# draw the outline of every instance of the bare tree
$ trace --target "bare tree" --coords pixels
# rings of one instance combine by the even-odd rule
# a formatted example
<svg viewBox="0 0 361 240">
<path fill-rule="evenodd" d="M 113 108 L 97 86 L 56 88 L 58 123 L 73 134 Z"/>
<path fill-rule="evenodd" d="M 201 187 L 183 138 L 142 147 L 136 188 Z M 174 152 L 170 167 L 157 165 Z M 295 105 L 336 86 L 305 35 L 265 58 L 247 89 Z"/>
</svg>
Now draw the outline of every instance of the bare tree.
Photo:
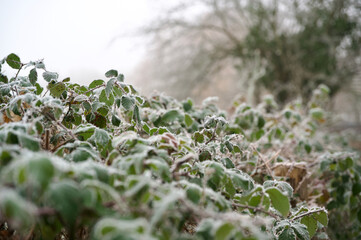
<svg viewBox="0 0 361 240">
<path fill-rule="evenodd" d="M 261 87 L 274 94 L 280 102 L 284 102 L 298 95 L 308 99 L 313 88 L 322 83 L 326 83 L 334 93 L 351 81 L 359 66 L 358 60 L 360 51 L 360 8 L 357 4 L 357 0 L 311 0 L 297 1 L 275 0 L 271 1 L 257 0 L 194 0 L 184 1 L 165 12 L 162 16 L 145 29 L 146 33 L 152 36 L 153 48 L 148 59 L 147 76 L 158 80 L 158 89 L 171 89 L 170 93 L 177 97 L 196 96 L 213 86 L 221 86 L 223 79 L 218 79 L 226 69 L 229 80 L 227 88 L 248 91 L 247 99 L 255 103 L 260 95 Z"/>
</svg>

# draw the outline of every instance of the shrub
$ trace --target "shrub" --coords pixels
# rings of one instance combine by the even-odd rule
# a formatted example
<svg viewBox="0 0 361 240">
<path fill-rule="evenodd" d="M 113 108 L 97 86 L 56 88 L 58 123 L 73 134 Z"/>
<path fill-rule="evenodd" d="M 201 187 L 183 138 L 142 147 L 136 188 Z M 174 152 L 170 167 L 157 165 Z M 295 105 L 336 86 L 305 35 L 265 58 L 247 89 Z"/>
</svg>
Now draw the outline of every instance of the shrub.
<svg viewBox="0 0 361 240">
<path fill-rule="evenodd" d="M 47 71 L 42 61 L 24 63 L 13 53 L 0 62 L 18 70 L 13 79 L 1 74 L 0 175 L 0 234 L 9 238 L 82 239 L 309 239 L 313 236 L 318 239 L 328 239 L 326 225 L 331 225 L 333 229 L 328 233 L 355 239 L 360 236 L 360 166 L 354 153 L 344 152 L 345 148 L 322 130 L 321 125 L 329 120 L 327 114 L 321 107 L 327 96 L 327 87 L 321 86 L 316 90 L 307 110 L 295 101 L 280 111 L 270 95 L 258 107 L 253 108 L 243 103 L 235 102 L 232 117 L 220 110 L 209 99 L 199 108 L 189 99 L 180 102 L 170 97 L 159 95 L 148 98 L 140 95 L 131 85 L 124 83 L 124 76 L 113 69 L 105 73 L 106 80 L 94 80 L 87 86 L 71 83 L 69 78 L 59 81 L 57 73 Z M 48 83 L 46 91 L 37 83 L 40 72 Z M 31 68 L 27 76 L 19 76 L 23 68 Z M 335 232 L 340 226 L 341 216 L 345 231 Z"/>
</svg>

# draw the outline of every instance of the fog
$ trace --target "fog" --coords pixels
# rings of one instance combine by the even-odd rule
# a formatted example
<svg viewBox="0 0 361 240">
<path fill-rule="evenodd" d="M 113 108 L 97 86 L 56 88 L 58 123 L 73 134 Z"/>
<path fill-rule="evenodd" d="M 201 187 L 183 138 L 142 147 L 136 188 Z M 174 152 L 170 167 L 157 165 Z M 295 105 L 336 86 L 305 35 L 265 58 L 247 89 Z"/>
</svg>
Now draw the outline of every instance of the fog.
<svg viewBox="0 0 361 240">
<path fill-rule="evenodd" d="M 104 73 L 110 69 L 116 69 L 128 76 L 143 57 L 145 53 L 146 40 L 141 37 L 135 37 L 136 31 L 156 16 L 161 10 L 161 1 L 139 0 L 126 1 L 122 0 L 104 0 L 100 1 L 88 0 L 65 0 L 59 1 L 37 0 L 30 1 L 22 0 L 7 1 L 1 0 L 0 5 L 0 26 L 1 38 L 0 59 L 13 52 L 17 54 L 23 62 L 40 59 L 44 59 L 48 71 L 57 71 L 61 77 L 71 77 L 73 82 L 84 84 L 98 78 L 104 78 Z"/>
</svg>

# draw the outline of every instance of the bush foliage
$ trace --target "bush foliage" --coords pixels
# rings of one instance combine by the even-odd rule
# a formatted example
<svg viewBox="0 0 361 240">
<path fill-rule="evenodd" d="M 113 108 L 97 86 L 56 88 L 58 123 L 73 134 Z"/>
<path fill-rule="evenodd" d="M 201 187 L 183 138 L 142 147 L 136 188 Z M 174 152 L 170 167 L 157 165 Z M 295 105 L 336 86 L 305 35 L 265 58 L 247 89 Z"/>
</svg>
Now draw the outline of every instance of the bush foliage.
<svg viewBox="0 0 361 240">
<path fill-rule="evenodd" d="M 58 73 L 47 71 L 42 61 L 22 63 L 17 55 L 10 54 L 0 62 L 2 67 L 6 64 L 18 71 L 13 78 L 0 74 L 1 108 L 0 143 L 0 239 L 201 239 L 325 239 L 331 238 L 356 239 L 360 236 L 361 217 L 360 202 L 361 186 L 360 182 L 361 170 L 357 154 L 348 151 L 343 142 L 322 130 L 322 125 L 330 119 L 322 108 L 327 99 L 328 89 L 325 85 L 316 89 L 307 108 L 299 102 L 288 103 L 281 111 L 271 96 L 266 96 L 260 105 L 254 108 L 235 100 L 231 114 L 218 109 L 211 99 L 206 99 L 201 106 L 195 106 L 191 100 L 178 101 L 170 97 L 159 95 L 148 98 L 142 96 L 130 85 L 125 83 L 123 75 L 112 69 L 105 73 L 106 80 L 94 80 L 87 86 L 71 83 L 69 78 L 60 81 Z M 47 83 L 46 90 L 38 83 L 40 74 Z M 29 70 L 27 76 L 20 76 L 24 69 Z"/>
</svg>

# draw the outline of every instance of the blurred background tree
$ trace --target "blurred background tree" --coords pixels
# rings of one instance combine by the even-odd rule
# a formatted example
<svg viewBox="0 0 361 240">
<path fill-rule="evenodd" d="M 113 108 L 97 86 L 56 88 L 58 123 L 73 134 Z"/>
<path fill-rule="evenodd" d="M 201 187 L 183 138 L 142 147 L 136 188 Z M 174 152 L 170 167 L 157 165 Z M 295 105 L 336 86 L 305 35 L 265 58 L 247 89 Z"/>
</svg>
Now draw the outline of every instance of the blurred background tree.
<svg viewBox="0 0 361 240">
<path fill-rule="evenodd" d="M 175 97 L 182 98 L 189 96 L 203 99 L 207 94 L 220 95 L 229 104 L 234 93 L 241 93 L 250 103 L 257 104 L 264 93 L 272 93 L 280 105 L 299 96 L 306 102 L 310 97 L 312 90 L 322 83 L 330 87 L 332 96 L 343 89 L 349 88 L 361 92 L 354 87 L 360 83 L 361 7 L 359 0 L 269 0 L 194 0 L 182 2 L 164 12 L 164 15 L 152 22 L 144 31 L 152 37 L 152 49 L 147 59 L 138 69 L 140 79 L 148 78 L 157 79 L 149 88 L 164 90 Z"/>
</svg>

